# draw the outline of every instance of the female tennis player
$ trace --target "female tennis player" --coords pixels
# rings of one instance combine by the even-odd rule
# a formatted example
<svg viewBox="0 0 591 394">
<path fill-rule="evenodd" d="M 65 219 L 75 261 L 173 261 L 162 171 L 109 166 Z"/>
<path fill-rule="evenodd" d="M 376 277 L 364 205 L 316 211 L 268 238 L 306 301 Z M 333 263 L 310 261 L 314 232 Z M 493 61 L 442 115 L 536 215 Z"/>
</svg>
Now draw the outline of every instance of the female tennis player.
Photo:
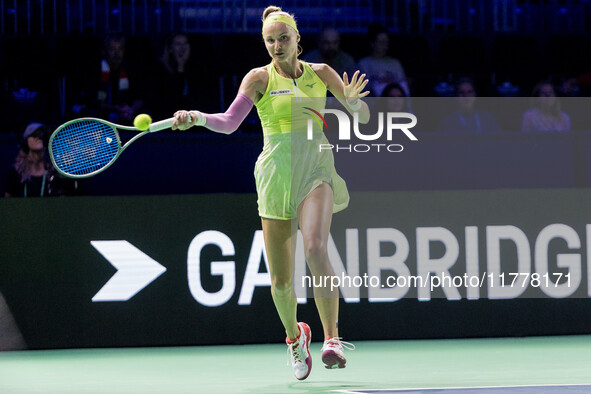
<svg viewBox="0 0 591 394">
<path fill-rule="evenodd" d="M 272 285 L 271 292 L 279 316 L 285 328 L 295 376 L 300 380 L 306 379 L 311 371 L 312 361 L 309 352 L 311 333 L 308 324 L 297 321 L 296 313 L 297 303 L 293 284 L 296 239 L 298 224 L 303 236 L 305 254 L 312 276 L 331 276 L 333 272 L 328 258 L 327 247 L 332 214 L 348 207 L 349 197 L 345 182 L 335 171 L 332 152 L 328 150 L 319 151 L 319 143 L 301 144 L 294 139 L 294 132 L 306 136 L 305 120 L 292 110 L 292 98 L 310 97 L 323 99 L 314 101 L 313 110 L 320 112 L 324 109 L 327 88 L 352 114 L 357 111 L 360 123 L 369 122 L 369 108 L 362 100 L 370 91 L 363 91 L 368 81 L 357 71 L 350 80 L 345 72 L 341 78 L 332 68 L 324 64 L 307 63 L 297 59 L 301 52 L 299 45 L 300 37 L 293 15 L 283 12 L 280 7 L 269 6 L 263 13 L 263 39 L 272 62 L 266 66 L 252 69 L 243 79 L 237 97 L 224 114 L 205 114 L 198 111 L 177 111 L 172 128 L 183 130 L 198 124 L 214 131 L 229 134 L 236 130 L 255 104 L 261 121 L 264 135 L 264 146 L 255 166 L 255 176 L 261 220 Z M 346 363 L 337 325 L 339 302 L 338 289 L 331 290 L 314 288 L 314 296 L 323 327 L 325 340 L 322 349 L 322 360 L 326 368 L 344 368 Z M 320 129 L 320 135 L 315 135 L 316 142 L 328 142 Z"/>
</svg>

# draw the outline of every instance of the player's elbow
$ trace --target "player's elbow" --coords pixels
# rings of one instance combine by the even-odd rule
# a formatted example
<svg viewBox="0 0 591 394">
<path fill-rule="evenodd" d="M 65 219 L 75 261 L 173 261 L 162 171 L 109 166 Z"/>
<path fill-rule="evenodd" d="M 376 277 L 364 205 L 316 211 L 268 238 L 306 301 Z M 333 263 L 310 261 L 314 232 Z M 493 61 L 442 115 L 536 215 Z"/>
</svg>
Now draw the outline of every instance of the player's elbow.
<svg viewBox="0 0 591 394">
<path fill-rule="evenodd" d="M 227 124 L 228 134 L 231 134 L 238 130 L 242 122 L 241 120 L 234 116 L 228 116 L 227 119 Z"/>
<path fill-rule="evenodd" d="M 234 133 L 234 132 L 238 130 L 239 126 L 239 124 L 229 124 L 227 128 L 225 130 L 225 134 L 229 135 Z"/>
</svg>

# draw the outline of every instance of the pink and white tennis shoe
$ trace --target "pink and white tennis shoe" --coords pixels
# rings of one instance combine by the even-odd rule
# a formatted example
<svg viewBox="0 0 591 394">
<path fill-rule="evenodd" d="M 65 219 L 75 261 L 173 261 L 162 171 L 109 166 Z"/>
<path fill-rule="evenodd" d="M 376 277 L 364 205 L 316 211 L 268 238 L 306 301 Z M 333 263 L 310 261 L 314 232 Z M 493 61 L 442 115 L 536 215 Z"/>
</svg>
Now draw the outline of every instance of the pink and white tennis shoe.
<svg viewBox="0 0 591 394">
<path fill-rule="evenodd" d="M 286 338 L 286 342 L 288 346 L 288 350 L 290 354 L 291 362 L 295 377 L 299 380 L 305 380 L 309 375 L 312 368 L 312 359 L 309 350 L 309 345 L 311 341 L 311 331 L 308 325 L 305 323 L 299 322 L 298 326 L 300 330 L 300 336 L 293 342 Z"/>
<path fill-rule="evenodd" d="M 342 341 L 340 337 L 333 337 L 335 338 L 330 338 L 324 341 L 324 344 L 322 348 L 322 360 L 326 369 L 346 368 L 346 363 L 347 361 L 344 355 L 344 348 L 350 350 L 354 350 L 355 346 L 350 343 Z"/>
</svg>

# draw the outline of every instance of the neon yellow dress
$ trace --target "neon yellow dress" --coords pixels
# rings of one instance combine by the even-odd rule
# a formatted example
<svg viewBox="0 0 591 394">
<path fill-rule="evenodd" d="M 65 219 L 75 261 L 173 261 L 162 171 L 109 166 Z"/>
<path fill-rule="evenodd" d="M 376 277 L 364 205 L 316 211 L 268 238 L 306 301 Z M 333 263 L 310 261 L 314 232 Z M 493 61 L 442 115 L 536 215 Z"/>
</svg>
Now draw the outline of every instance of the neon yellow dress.
<svg viewBox="0 0 591 394">
<path fill-rule="evenodd" d="M 311 122 L 314 131 L 312 140 L 307 139 L 307 128 L 312 113 L 310 109 L 319 112 L 325 108 L 327 88 L 324 83 L 306 62 L 302 62 L 304 71 L 300 77 L 292 80 L 279 75 L 272 63 L 267 66 L 269 81 L 266 91 L 256 105 L 264 133 L 264 146 L 255 166 L 255 178 L 258 197 L 259 215 L 264 218 L 288 220 L 297 217 L 297 208 L 309 193 L 325 181 L 332 187 L 334 198 L 333 213 L 347 208 L 349 201 L 349 196 L 345 182 L 336 172 L 332 151 L 327 149 L 319 150 L 319 144 L 328 144 L 326 137 L 316 122 Z"/>
</svg>

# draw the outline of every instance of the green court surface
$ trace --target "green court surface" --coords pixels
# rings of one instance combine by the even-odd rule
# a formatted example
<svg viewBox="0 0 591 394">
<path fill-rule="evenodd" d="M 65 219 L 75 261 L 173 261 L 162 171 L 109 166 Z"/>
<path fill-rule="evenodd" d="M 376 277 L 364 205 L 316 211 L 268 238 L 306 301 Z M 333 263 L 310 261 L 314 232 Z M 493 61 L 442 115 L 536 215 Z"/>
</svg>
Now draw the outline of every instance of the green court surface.
<svg viewBox="0 0 591 394">
<path fill-rule="evenodd" d="M 320 361 L 320 343 L 314 342 L 311 347 L 313 358 L 313 369 L 309 378 L 302 382 L 295 380 L 287 363 L 286 346 L 282 344 L 231 346 L 61 350 L 10 352 L 0 353 L 0 393 L 268 393 L 370 392 L 375 389 L 432 388 L 456 388 L 426 392 L 449 393 L 461 391 L 458 387 L 514 386 L 533 385 L 591 385 L 591 336 L 558 336 L 549 337 L 437 340 L 358 341 L 356 350 L 347 352 L 348 367 L 341 370 L 325 370 Z M 527 392 L 534 393 L 545 392 L 537 386 Z"/>
</svg>

